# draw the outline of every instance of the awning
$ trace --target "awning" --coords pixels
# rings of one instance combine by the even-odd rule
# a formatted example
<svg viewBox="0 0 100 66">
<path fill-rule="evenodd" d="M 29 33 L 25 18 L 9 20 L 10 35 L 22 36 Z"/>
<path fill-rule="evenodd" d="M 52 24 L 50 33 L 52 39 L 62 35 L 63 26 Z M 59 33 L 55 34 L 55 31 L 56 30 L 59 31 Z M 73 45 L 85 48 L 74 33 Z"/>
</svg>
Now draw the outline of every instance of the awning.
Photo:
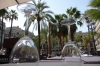
<svg viewBox="0 0 100 66">
<path fill-rule="evenodd" d="M 30 0 L 0 0 L 0 9 L 6 8 L 11 6 L 16 5 L 19 3 L 22 3 L 32 1 Z"/>
</svg>

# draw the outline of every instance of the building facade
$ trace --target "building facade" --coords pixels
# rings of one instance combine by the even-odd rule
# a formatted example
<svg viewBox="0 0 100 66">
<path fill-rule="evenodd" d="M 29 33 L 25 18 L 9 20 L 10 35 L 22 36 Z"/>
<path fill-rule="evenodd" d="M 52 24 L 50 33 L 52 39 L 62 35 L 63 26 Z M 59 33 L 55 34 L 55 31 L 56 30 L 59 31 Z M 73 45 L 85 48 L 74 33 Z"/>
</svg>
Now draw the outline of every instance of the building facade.
<svg viewBox="0 0 100 66">
<path fill-rule="evenodd" d="M 100 51 L 100 23 L 99 21 L 96 25 L 95 31 L 99 34 L 96 36 L 95 37 L 95 42 L 97 51 Z"/>
<path fill-rule="evenodd" d="M 15 27 L 12 27 L 11 36 L 10 38 L 17 38 L 21 36 L 22 35 L 24 35 L 25 31 L 20 28 L 19 27 L 19 26 Z M 10 30 L 11 27 L 7 27 L 6 29 L 5 27 L 5 39 L 9 38 L 9 34 Z M 29 37 L 34 37 L 34 34 L 30 32 L 28 34 Z"/>
</svg>

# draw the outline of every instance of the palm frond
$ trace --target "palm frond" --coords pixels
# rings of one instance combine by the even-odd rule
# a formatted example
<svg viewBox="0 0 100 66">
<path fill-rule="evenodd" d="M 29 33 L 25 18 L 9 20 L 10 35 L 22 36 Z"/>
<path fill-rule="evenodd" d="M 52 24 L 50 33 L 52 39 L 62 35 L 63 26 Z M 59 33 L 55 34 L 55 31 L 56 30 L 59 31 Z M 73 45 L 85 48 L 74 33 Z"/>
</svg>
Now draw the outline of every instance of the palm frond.
<svg viewBox="0 0 100 66">
<path fill-rule="evenodd" d="M 89 19 L 96 20 L 94 21 L 100 20 L 99 16 L 100 18 L 100 13 L 99 15 L 100 11 L 100 10 L 96 9 L 90 9 L 86 11 L 86 14 L 91 18 Z"/>
<path fill-rule="evenodd" d="M 47 8 L 49 8 L 49 6 L 46 6 L 46 5 L 42 7 L 40 11 L 42 11 Z"/>
<path fill-rule="evenodd" d="M 50 20 L 53 22 L 57 22 L 56 21 L 52 16 L 53 15 L 47 14 L 44 16 L 48 19 L 47 20 L 51 21 Z"/>
<path fill-rule="evenodd" d="M 46 13 L 55 14 L 51 11 L 50 10 L 46 11 L 42 11 L 42 13 Z"/>
<path fill-rule="evenodd" d="M 33 0 L 32 1 L 35 6 L 37 6 L 36 2 L 37 1 Z"/>
<path fill-rule="evenodd" d="M 91 0 L 88 6 L 95 8 L 100 8 L 100 0 Z"/>
<path fill-rule="evenodd" d="M 69 17 L 65 14 L 62 14 L 62 15 L 65 19 Z"/>
<path fill-rule="evenodd" d="M 61 17 L 60 13 L 59 15 L 55 15 L 55 20 L 57 20 L 59 22 L 61 18 L 59 17 Z"/>
<path fill-rule="evenodd" d="M 76 7 L 73 8 L 71 7 L 67 9 L 66 12 L 69 19 L 76 19 L 80 18 L 81 14 L 79 10 L 78 11 Z"/>
<path fill-rule="evenodd" d="M 45 7 L 43 6 L 46 6 L 46 2 L 41 2 L 39 3 L 38 3 L 36 7 L 38 8 L 39 12 L 41 12 L 41 9 Z M 49 6 L 48 5 L 48 7 L 49 7 Z"/>
<path fill-rule="evenodd" d="M 79 19 L 81 15 L 80 11 L 76 11 L 76 14 L 75 12 L 74 16 L 77 20 L 78 17 Z"/>
<path fill-rule="evenodd" d="M 67 15 L 71 14 L 71 10 L 69 9 L 66 10 Z"/>
<path fill-rule="evenodd" d="M 72 11 L 72 16 L 77 10 L 78 9 L 74 7 L 71 11 Z"/>
<path fill-rule="evenodd" d="M 81 21 L 77 21 L 77 24 L 80 26 L 84 25 L 83 24 Z"/>
<path fill-rule="evenodd" d="M 38 23 L 34 21 L 33 24 L 33 30 L 37 30 L 38 28 Z"/>
<path fill-rule="evenodd" d="M 48 28 L 47 22 L 44 20 L 43 19 L 40 23 L 41 25 L 41 29 L 44 28 L 42 29 Z"/>
<path fill-rule="evenodd" d="M 3 16 L 7 13 L 8 13 L 7 9 L 5 8 L 6 9 L 1 9 L 0 12 L 0 17 Z"/>
</svg>

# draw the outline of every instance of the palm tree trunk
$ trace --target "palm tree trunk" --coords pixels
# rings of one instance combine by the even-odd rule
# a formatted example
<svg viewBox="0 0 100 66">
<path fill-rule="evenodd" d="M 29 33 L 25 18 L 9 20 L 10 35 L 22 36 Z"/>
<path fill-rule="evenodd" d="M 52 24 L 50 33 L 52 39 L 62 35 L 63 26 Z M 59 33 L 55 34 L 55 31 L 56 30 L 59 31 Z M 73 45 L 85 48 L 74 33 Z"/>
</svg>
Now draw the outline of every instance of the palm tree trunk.
<svg viewBox="0 0 100 66">
<path fill-rule="evenodd" d="M 74 41 L 74 36 L 76 31 L 76 27 L 74 25 L 74 24 L 70 26 L 70 34 L 71 32 L 70 37 L 71 41 Z"/>
<path fill-rule="evenodd" d="M 60 45 L 60 52 L 62 49 L 62 44 L 61 33 L 61 28 L 60 30 L 61 26 L 59 21 L 59 33 Z"/>
<path fill-rule="evenodd" d="M 74 35 L 75 33 L 72 29 L 71 32 L 71 36 L 70 34 L 71 38 L 71 41 L 74 41 Z"/>
<path fill-rule="evenodd" d="M 88 53 L 90 56 L 90 42 L 89 40 L 89 44 L 88 48 L 89 46 Z M 88 34 L 90 32 L 89 29 L 89 25 L 87 26 L 88 28 Z M 90 38 L 90 37 L 89 36 L 89 38 Z"/>
<path fill-rule="evenodd" d="M 11 34 L 12 30 L 13 18 L 11 21 L 11 27 L 9 33 L 9 40 L 11 38 Z"/>
<path fill-rule="evenodd" d="M 48 42 L 48 57 L 51 53 L 51 41 L 50 37 L 51 37 L 50 31 L 51 27 L 49 22 L 49 31 Z"/>
<path fill-rule="evenodd" d="M 66 38 L 66 42 L 68 42 L 68 35 L 64 38 Z"/>
<path fill-rule="evenodd" d="M 46 43 L 45 41 L 46 45 L 46 52 L 47 54 L 45 55 L 48 55 L 48 42 L 47 44 L 48 39 L 47 38 L 47 33 L 46 36 Z"/>
<path fill-rule="evenodd" d="M 0 19 L 2 19 L 2 23 L 1 32 L 1 45 L 0 43 L 1 47 L 0 45 L 0 51 L 3 47 L 3 17 Z"/>
<path fill-rule="evenodd" d="M 62 44 L 62 49 L 64 45 L 64 36 L 61 37 L 63 38 L 62 41 L 63 39 Z"/>
<path fill-rule="evenodd" d="M 41 43 L 40 38 L 40 19 L 37 19 L 38 23 L 38 38 L 39 40 L 38 43 L 39 41 L 38 50 L 40 56 L 40 41 Z"/>
<path fill-rule="evenodd" d="M 60 37 L 60 50 L 62 50 L 62 43 L 61 34 Z"/>
</svg>

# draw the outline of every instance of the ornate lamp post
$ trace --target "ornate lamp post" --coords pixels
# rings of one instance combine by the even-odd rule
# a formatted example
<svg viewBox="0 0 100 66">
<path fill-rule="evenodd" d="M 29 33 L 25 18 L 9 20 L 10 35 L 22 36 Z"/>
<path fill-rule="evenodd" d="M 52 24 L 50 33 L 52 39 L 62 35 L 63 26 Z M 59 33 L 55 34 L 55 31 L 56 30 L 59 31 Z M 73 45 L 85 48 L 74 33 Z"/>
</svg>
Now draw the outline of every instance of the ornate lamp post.
<svg viewBox="0 0 100 66">
<path fill-rule="evenodd" d="M 89 53 L 90 55 L 90 51 L 94 50 L 93 51 L 93 53 L 95 56 L 97 52 L 95 42 L 93 30 L 94 30 L 93 24 L 94 26 L 95 22 L 91 22 L 87 16 L 86 18 L 85 18 L 88 25 L 87 24 L 88 30 L 88 34 L 91 30 L 92 36 L 92 41 L 90 41 L 89 49 Z M 93 49 L 91 47 L 92 45 Z"/>
<path fill-rule="evenodd" d="M 92 34 L 92 38 L 93 48 L 94 53 L 93 51 L 94 55 L 98 54 L 97 53 L 97 51 L 95 43 L 94 35 L 93 31 L 94 29 L 93 25 L 96 23 L 92 22 L 89 24 L 90 28 L 89 28 Z"/>
</svg>

